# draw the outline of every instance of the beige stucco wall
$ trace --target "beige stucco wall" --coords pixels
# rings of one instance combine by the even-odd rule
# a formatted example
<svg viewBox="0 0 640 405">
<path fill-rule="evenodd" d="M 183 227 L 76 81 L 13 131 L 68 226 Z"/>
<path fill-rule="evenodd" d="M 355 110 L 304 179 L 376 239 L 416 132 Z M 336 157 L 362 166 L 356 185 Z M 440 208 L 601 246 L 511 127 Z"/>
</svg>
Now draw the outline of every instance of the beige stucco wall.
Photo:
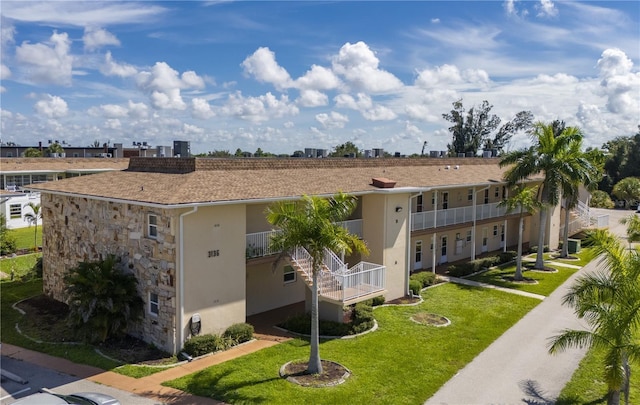
<svg viewBox="0 0 640 405">
<path fill-rule="evenodd" d="M 128 332 L 170 352 L 174 351 L 174 320 L 176 312 L 176 269 L 175 212 L 168 210 L 150 209 L 146 207 L 82 198 L 42 194 L 41 201 L 43 216 L 43 293 L 61 301 L 66 301 L 64 276 L 80 262 L 97 261 L 111 253 L 121 260 L 124 269 L 133 273 L 138 281 L 138 292 L 145 303 L 145 317 L 137 327 Z M 158 239 L 150 239 L 146 233 L 146 218 L 150 212 L 158 215 Z M 159 295 L 159 316 L 152 316 L 148 310 L 148 299 L 150 291 Z"/>
<path fill-rule="evenodd" d="M 369 247 L 371 255 L 362 259 L 373 263 L 380 263 L 386 266 L 386 290 L 385 299 L 390 300 L 405 296 L 407 288 L 408 268 L 407 257 L 407 241 L 409 206 L 409 193 L 403 194 L 377 194 L 364 196 L 362 203 L 363 225 L 363 237 Z M 402 207 L 402 212 L 396 212 L 396 207 Z"/>
<path fill-rule="evenodd" d="M 265 211 L 269 205 L 265 203 L 266 204 L 246 204 L 246 233 L 253 233 L 267 231 L 274 229 L 272 225 L 267 222 Z"/>
<path fill-rule="evenodd" d="M 286 264 L 284 261 L 274 270 L 271 263 L 264 263 L 247 266 L 246 279 L 246 312 L 247 316 L 263 312 L 305 300 L 305 290 L 307 288 L 301 275 L 296 273 L 296 282 L 285 283 L 283 279 L 283 269 Z"/>
<path fill-rule="evenodd" d="M 246 291 L 245 260 L 245 217 L 245 206 L 238 204 L 207 207 L 200 207 L 197 212 L 183 216 L 183 245 L 184 311 L 183 325 L 178 326 L 183 328 L 184 336 L 189 336 L 189 321 L 194 313 L 200 313 L 202 325 L 201 334 L 222 332 L 231 324 L 244 322 L 246 313 L 245 295 Z"/>
</svg>

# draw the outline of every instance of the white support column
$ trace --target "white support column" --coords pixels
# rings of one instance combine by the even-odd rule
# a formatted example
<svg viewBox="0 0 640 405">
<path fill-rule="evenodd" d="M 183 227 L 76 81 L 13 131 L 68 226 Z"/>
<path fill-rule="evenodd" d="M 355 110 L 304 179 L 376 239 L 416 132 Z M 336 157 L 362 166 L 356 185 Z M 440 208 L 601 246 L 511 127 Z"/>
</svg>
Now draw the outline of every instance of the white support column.
<svg viewBox="0 0 640 405">
<path fill-rule="evenodd" d="M 437 266 L 436 260 L 437 254 L 436 256 L 437 246 L 437 234 L 438 233 L 434 232 L 432 242 L 433 249 L 432 250 L 432 269 L 433 273 L 436 273 L 436 264 Z M 437 190 L 434 190 L 434 202 L 433 206 L 434 216 L 434 229 L 437 229 L 437 214 L 438 198 L 438 194 Z"/>
<path fill-rule="evenodd" d="M 476 227 L 477 205 L 477 193 L 475 185 L 473 188 L 472 213 L 473 222 L 472 227 L 471 251 L 471 260 L 475 260 L 476 250 Z"/>
<path fill-rule="evenodd" d="M 431 247 L 432 245 L 432 272 L 436 274 L 436 268 L 437 262 L 436 264 L 437 253 L 436 255 L 437 249 L 437 234 L 435 231 L 432 236 L 432 242 Z"/>
<path fill-rule="evenodd" d="M 506 252 L 507 250 L 507 221 L 505 218 L 503 226 L 504 237 L 503 248 L 503 252 Z"/>
</svg>

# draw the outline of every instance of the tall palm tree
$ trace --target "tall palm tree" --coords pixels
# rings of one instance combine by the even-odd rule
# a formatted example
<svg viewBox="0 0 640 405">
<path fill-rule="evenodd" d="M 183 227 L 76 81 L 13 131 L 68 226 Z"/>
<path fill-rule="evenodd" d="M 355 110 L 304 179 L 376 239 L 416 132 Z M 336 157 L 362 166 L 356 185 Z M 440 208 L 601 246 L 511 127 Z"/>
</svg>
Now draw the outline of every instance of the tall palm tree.
<svg viewBox="0 0 640 405">
<path fill-rule="evenodd" d="M 33 202 L 30 202 L 23 207 L 30 207 L 32 212 L 28 212 L 24 215 L 24 219 L 31 224 L 35 225 L 34 230 L 34 250 L 37 251 L 37 237 L 38 223 L 42 218 L 41 205 Z"/>
<path fill-rule="evenodd" d="M 542 205 L 540 209 L 540 231 L 538 237 L 538 251 L 535 265 L 535 269 L 544 269 L 543 248 L 549 207 L 557 205 L 564 185 L 577 182 L 582 178 L 583 172 L 590 168 L 590 162 L 582 155 L 574 156 L 575 144 L 581 142 L 583 136 L 578 128 L 568 127 L 559 131 L 556 123 L 546 124 L 538 122 L 530 134 L 532 145 L 527 148 L 507 153 L 500 162 L 500 166 L 511 166 L 504 175 L 508 185 L 512 186 L 526 179 L 542 177 L 539 192 Z"/>
<path fill-rule="evenodd" d="M 507 199 L 502 201 L 498 206 L 506 207 L 507 213 L 512 212 L 517 210 L 519 214 L 519 226 L 516 265 L 516 271 L 514 276 L 514 280 L 519 281 L 523 281 L 522 268 L 522 243 L 523 237 L 524 215 L 525 212 L 532 214 L 539 209 L 541 204 L 537 199 L 537 193 L 538 187 L 528 187 L 523 184 L 519 184 L 514 187 L 513 191 Z"/>
<path fill-rule="evenodd" d="M 281 251 L 285 253 L 297 247 L 304 247 L 312 257 L 312 277 L 311 328 L 310 355 L 307 372 L 311 374 L 317 374 L 322 373 L 322 367 L 319 351 L 318 300 L 318 275 L 321 271 L 325 249 L 349 254 L 353 252 L 368 254 L 368 250 L 365 243 L 355 235 L 350 233 L 343 227 L 336 223 L 347 219 L 357 206 L 357 198 L 343 193 L 339 193 L 328 199 L 311 196 L 305 196 L 299 201 L 282 201 L 274 203 L 267 208 L 266 213 L 268 222 L 282 230 L 272 238 L 272 248 L 276 251 Z"/>
<path fill-rule="evenodd" d="M 571 347 L 596 347 L 605 351 L 604 364 L 604 377 L 608 387 L 608 405 L 619 405 L 621 392 L 625 392 L 625 401 L 628 405 L 630 363 L 640 361 L 640 345 L 636 338 L 640 324 L 640 247 L 633 250 L 625 249 L 618 238 L 604 230 L 595 230 L 591 237 L 595 247 L 594 253 L 599 256 L 604 267 L 593 273 L 580 277 L 565 296 L 562 302 L 573 307 L 578 317 L 585 320 L 589 326 L 589 330 L 577 330 L 565 329 L 558 335 L 551 337 L 549 352 L 553 354 Z"/>
</svg>

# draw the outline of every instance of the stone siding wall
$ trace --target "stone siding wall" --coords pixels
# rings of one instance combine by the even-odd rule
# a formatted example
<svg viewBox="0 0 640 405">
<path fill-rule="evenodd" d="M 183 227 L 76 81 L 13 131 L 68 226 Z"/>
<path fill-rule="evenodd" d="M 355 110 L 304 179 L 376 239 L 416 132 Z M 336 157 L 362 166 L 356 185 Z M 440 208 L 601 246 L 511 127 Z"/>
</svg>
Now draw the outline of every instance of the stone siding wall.
<svg viewBox="0 0 640 405">
<path fill-rule="evenodd" d="M 145 303 L 144 318 L 138 327 L 129 333 L 173 353 L 174 347 L 176 303 L 176 248 L 175 227 L 177 220 L 173 211 L 76 197 L 42 194 L 43 220 L 43 287 L 44 293 L 60 301 L 66 301 L 64 276 L 80 262 L 98 260 L 111 253 L 120 259 L 125 270 L 133 272 L 138 281 L 138 291 Z M 147 214 L 158 215 L 157 239 L 147 237 Z M 148 303 L 150 292 L 159 294 L 159 316 L 150 315 Z"/>
</svg>

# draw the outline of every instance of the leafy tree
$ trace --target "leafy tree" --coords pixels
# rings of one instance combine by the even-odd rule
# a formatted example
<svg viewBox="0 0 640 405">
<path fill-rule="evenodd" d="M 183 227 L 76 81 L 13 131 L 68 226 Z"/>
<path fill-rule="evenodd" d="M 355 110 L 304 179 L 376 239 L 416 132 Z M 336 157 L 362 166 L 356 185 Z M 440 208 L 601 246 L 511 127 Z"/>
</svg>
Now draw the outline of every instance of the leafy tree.
<svg viewBox="0 0 640 405">
<path fill-rule="evenodd" d="M 238 157 L 242 157 L 243 155 L 243 151 L 239 148 L 237 148 L 236 152 L 235 150 L 234 156 Z"/>
<path fill-rule="evenodd" d="M 523 281 L 522 268 L 522 247 L 524 220 L 524 213 L 527 212 L 532 214 L 539 209 L 541 205 L 537 198 L 538 187 L 528 187 L 522 183 L 515 186 L 507 199 L 502 201 L 499 205 L 507 208 L 507 212 L 512 212 L 517 211 L 519 215 L 518 240 L 516 266 L 516 271 L 514 276 L 514 280 L 519 281 Z"/>
<path fill-rule="evenodd" d="M 53 143 L 47 148 L 47 153 L 50 154 L 56 153 L 61 154 L 59 153 L 64 153 L 64 149 L 57 141 Z"/>
<path fill-rule="evenodd" d="M 490 113 L 493 107 L 488 101 L 484 100 L 480 106 L 473 106 L 466 112 L 461 99 L 453 103 L 453 108 L 448 114 L 442 114 L 443 118 L 453 124 L 449 129 L 452 135 L 452 143 L 447 145 L 450 155 L 471 152 L 475 155 L 481 146 L 487 149 L 496 149 L 501 152 L 516 132 L 530 128 L 533 122 L 533 114 L 529 111 L 521 111 L 510 121 L 499 128 L 501 120 L 497 115 Z"/>
<path fill-rule="evenodd" d="M 101 146 L 99 141 L 97 140 L 98 139 L 94 140 L 92 144 L 89 145 L 89 147 L 97 148 Z"/>
<path fill-rule="evenodd" d="M 571 347 L 596 347 L 605 351 L 604 364 L 604 379 L 608 387 L 607 404 L 616 405 L 620 403 L 621 392 L 625 392 L 625 401 L 628 405 L 629 393 L 629 378 L 631 371 L 631 363 L 637 363 L 640 359 L 640 346 L 636 338 L 640 321 L 640 249 L 628 250 L 623 248 L 619 239 L 606 230 L 595 230 L 590 238 L 594 243 L 594 253 L 600 257 L 604 267 L 595 272 L 580 276 L 563 299 L 564 304 L 573 307 L 578 317 L 584 320 L 589 326 L 588 330 L 577 330 L 565 329 L 559 334 L 552 337 L 549 352 L 553 354 Z"/>
<path fill-rule="evenodd" d="M 257 148 L 256 152 L 254 154 L 255 157 L 260 157 L 264 156 L 264 153 L 261 148 Z"/>
<path fill-rule="evenodd" d="M 310 344 L 310 355 L 307 371 L 312 374 L 322 373 L 322 367 L 319 350 L 318 285 L 318 275 L 322 268 L 325 249 L 349 254 L 354 251 L 368 254 L 368 250 L 364 242 L 355 235 L 350 233 L 336 222 L 345 221 L 357 206 L 357 197 L 339 193 L 328 199 L 311 196 L 305 196 L 299 201 L 280 201 L 269 206 L 266 211 L 267 221 L 282 231 L 274 236 L 272 240 L 273 249 L 283 252 L 283 254 L 297 247 L 304 247 L 312 257 L 311 337 Z"/>
<path fill-rule="evenodd" d="M 529 178 L 542 175 L 543 179 L 539 191 L 542 206 L 540 210 L 540 230 L 538 238 L 538 249 L 535 269 L 544 269 L 543 246 L 549 207 L 558 205 L 561 191 L 567 184 L 579 181 L 585 172 L 591 172 L 592 166 L 586 157 L 581 153 L 577 153 L 576 143 L 580 143 L 583 137 L 579 129 L 574 127 L 565 128 L 558 134 L 554 134 L 554 125 L 538 122 L 530 134 L 531 146 L 506 154 L 500 162 L 500 167 L 511 166 L 504 175 L 510 187 Z"/>
<path fill-rule="evenodd" d="M 4 255 L 16 252 L 17 246 L 17 242 L 12 230 L 6 227 L 6 217 L 4 213 L 0 213 L 0 255 Z"/>
<path fill-rule="evenodd" d="M 624 200 L 626 205 L 629 206 L 631 201 L 640 200 L 640 178 L 631 177 L 627 177 L 619 181 L 613 188 L 613 195 L 619 199 Z"/>
<path fill-rule="evenodd" d="M 29 147 L 31 148 L 27 148 L 24 153 L 24 157 L 31 157 L 29 158 L 38 157 L 42 157 L 43 155 L 42 151 L 38 150 L 40 149 Z"/>
<path fill-rule="evenodd" d="M 24 218 L 30 225 L 34 225 L 34 251 L 38 251 L 37 244 L 37 237 L 38 223 L 42 218 L 41 205 L 33 202 L 30 202 L 23 207 L 29 207 L 31 210 L 31 212 L 27 212 L 24 216 Z"/>
<path fill-rule="evenodd" d="M 232 157 L 232 154 L 227 150 L 215 150 L 213 151 L 209 151 L 206 156 L 209 157 L 216 157 L 221 158 Z"/>
<path fill-rule="evenodd" d="M 620 224 L 625 224 L 627 227 L 626 231 L 627 235 L 627 240 L 631 249 L 631 244 L 635 242 L 640 242 L 640 216 L 639 216 L 633 214 L 629 216 L 620 220 Z"/>
<path fill-rule="evenodd" d="M 142 316 L 144 305 L 137 291 L 137 281 L 134 275 L 130 273 L 124 273 L 119 267 L 114 256 L 110 255 L 104 259 L 92 262 L 81 262 L 65 276 L 66 291 L 68 295 L 70 311 L 68 322 L 71 327 L 76 329 L 81 337 L 91 342 L 103 342 L 110 337 L 120 337 L 124 335 L 129 324 L 136 321 Z"/>
<path fill-rule="evenodd" d="M 638 163 L 640 160 L 640 125 L 637 132 L 634 136 L 621 136 L 605 143 L 602 148 L 606 152 L 606 159 L 604 163 L 604 167 L 606 175 L 600 183 L 599 188 L 611 194 L 613 186 L 621 180 L 627 177 L 640 177 L 640 166 Z"/>
<path fill-rule="evenodd" d="M 336 146 L 333 152 L 329 155 L 332 157 L 342 157 L 349 156 L 354 153 L 355 157 L 360 157 L 362 154 L 356 145 L 349 141 L 348 142 Z"/>
<path fill-rule="evenodd" d="M 600 190 L 596 190 L 591 194 L 590 206 L 597 208 L 608 208 L 606 209 L 612 208 L 615 206 L 614 202 L 610 198 L 609 194 L 604 191 Z"/>
</svg>

